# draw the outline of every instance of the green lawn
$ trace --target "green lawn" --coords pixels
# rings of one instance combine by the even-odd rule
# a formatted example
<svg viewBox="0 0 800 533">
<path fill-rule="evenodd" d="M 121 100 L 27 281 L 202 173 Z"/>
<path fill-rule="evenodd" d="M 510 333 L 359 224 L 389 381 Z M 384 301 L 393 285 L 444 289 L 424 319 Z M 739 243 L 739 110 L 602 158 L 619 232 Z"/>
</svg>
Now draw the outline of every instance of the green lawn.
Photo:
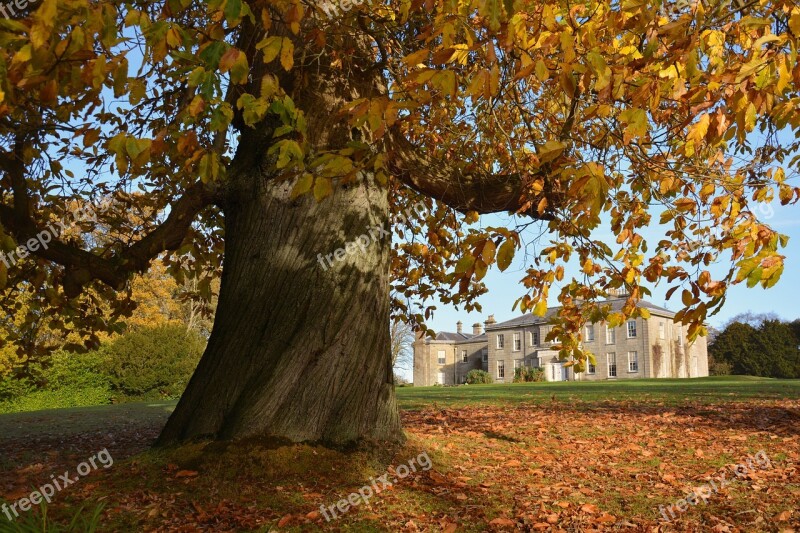
<svg viewBox="0 0 800 533">
<path fill-rule="evenodd" d="M 404 410 L 417 410 L 435 406 L 444 407 L 456 407 L 474 405 L 500 405 L 559 401 L 589 406 L 632 401 L 650 404 L 680 405 L 690 403 L 716 404 L 722 402 L 752 399 L 800 399 L 800 380 L 781 380 L 743 376 L 727 376 L 692 379 L 652 379 L 588 382 L 524 383 L 447 387 L 399 387 L 397 391 L 400 407 Z M 175 406 L 176 401 L 164 401 L 63 409 L 0 415 L 0 436 L 13 437 L 79 434 L 115 426 L 162 424 Z"/>
<path fill-rule="evenodd" d="M 397 392 L 402 409 L 421 409 L 432 405 L 453 406 L 549 401 L 559 401 L 596 403 L 600 402 L 641 401 L 679 405 L 687 402 L 714 403 L 752 399 L 800 399 L 800 380 L 782 380 L 743 376 L 713 377 L 689 379 L 645 379 L 590 382 L 567 382 L 500 384 L 448 387 L 400 387 Z"/>
</svg>

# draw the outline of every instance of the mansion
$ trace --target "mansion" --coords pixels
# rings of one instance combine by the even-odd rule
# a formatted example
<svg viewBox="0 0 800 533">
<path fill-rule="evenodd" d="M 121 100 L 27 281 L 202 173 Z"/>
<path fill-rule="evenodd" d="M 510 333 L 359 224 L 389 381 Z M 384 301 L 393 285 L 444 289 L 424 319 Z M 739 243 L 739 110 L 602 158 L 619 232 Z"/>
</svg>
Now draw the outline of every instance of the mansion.
<svg viewBox="0 0 800 533">
<path fill-rule="evenodd" d="M 414 359 L 413 380 L 415 386 L 446 385 L 463 384 L 470 369 L 482 369 L 488 372 L 495 383 L 512 383 L 517 367 L 542 367 L 547 381 L 577 380 L 582 381 L 639 378 L 683 378 L 708 376 L 707 338 L 701 337 L 691 343 L 687 340 L 686 326 L 673 322 L 674 313 L 643 300 L 638 305 L 650 311 L 650 318 L 629 319 L 623 326 L 610 328 L 604 323 L 587 324 L 583 333 L 583 346 L 595 356 L 597 365 L 589 365 L 585 372 L 577 374 L 558 359 L 558 354 L 545 339 L 551 328 L 550 319 L 560 308 L 550 308 L 543 318 L 529 314 L 504 322 L 497 323 L 491 315 L 483 326 L 479 323 L 473 324 L 471 333 L 464 333 L 461 321 L 457 323 L 457 332 L 440 332 L 433 338 L 418 338 L 414 344 Z M 627 300 L 622 295 L 608 299 L 613 311 L 619 311 Z"/>
</svg>

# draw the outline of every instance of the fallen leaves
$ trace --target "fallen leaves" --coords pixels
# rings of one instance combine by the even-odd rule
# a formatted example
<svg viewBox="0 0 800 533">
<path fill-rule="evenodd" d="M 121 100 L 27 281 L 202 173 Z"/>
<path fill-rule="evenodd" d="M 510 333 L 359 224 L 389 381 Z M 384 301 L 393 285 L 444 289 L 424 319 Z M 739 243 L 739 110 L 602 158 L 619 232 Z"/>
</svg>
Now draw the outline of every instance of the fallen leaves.
<svg viewBox="0 0 800 533">
<path fill-rule="evenodd" d="M 171 531 L 201 530 L 212 531 L 258 530 L 385 529 L 396 531 L 557 531 L 664 530 L 658 507 L 679 501 L 694 487 L 705 485 L 721 471 L 763 447 L 773 462 L 773 469 L 753 471 L 710 497 L 707 504 L 689 508 L 668 526 L 676 530 L 750 531 L 766 530 L 797 531 L 800 519 L 796 511 L 800 497 L 800 413 L 797 401 L 753 401 L 747 403 L 675 407 L 610 401 L 576 408 L 557 402 L 545 405 L 483 406 L 403 412 L 405 429 L 416 452 L 429 451 L 434 469 L 415 473 L 372 498 L 369 505 L 351 509 L 328 523 L 319 506 L 334 504 L 384 470 L 361 476 L 347 473 L 360 462 L 344 454 L 317 447 L 288 447 L 272 451 L 263 462 L 241 462 L 241 452 L 232 448 L 227 458 L 210 452 L 209 462 L 176 460 L 152 465 L 147 461 L 124 459 L 147 448 L 147 440 L 126 452 L 114 451 L 115 467 L 64 493 L 53 504 L 54 510 L 102 498 L 107 506 L 104 521 L 123 516 L 148 530 Z M 0 477 L 2 496 L 25 495 L 51 473 L 73 467 L 84 449 L 68 451 L 64 440 L 37 441 L 37 455 L 27 462 L 18 452 L 7 454 L 20 466 Z M 404 449 L 387 467 L 407 463 L 410 452 Z M 102 441 L 95 438 L 78 441 L 89 451 Z M 131 488 L 130 479 L 147 479 L 147 486 Z M 0 435 L 0 453 L 9 449 Z M 127 435 L 116 431 L 116 440 L 125 440 Z M 155 437 L 158 427 L 144 434 Z"/>
</svg>

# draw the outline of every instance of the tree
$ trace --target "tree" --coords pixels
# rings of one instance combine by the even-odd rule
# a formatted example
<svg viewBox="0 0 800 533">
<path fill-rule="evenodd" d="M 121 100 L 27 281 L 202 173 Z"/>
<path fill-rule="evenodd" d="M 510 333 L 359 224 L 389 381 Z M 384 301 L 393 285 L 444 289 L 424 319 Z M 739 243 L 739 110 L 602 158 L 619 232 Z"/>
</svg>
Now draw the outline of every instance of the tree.
<svg viewBox="0 0 800 533">
<path fill-rule="evenodd" d="M 415 340 L 415 335 L 411 325 L 400 320 L 392 320 L 390 335 L 391 342 L 392 364 L 393 368 L 404 370 L 412 369 L 413 361 L 413 344 Z"/>
<path fill-rule="evenodd" d="M 766 369 L 762 366 L 764 361 L 756 351 L 753 342 L 757 329 L 750 324 L 734 322 L 726 327 L 709 347 L 709 354 L 717 363 L 726 362 L 731 365 L 733 374 L 760 376 L 766 375 Z"/>
<path fill-rule="evenodd" d="M 800 126 L 797 98 L 800 70 L 794 58 L 800 32 L 800 9 L 790 0 L 752 2 L 739 11 L 695 3 L 662 10 L 656 2 L 475 1 L 469 4 L 424 0 L 346 4 L 331 10 L 297 0 L 42 1 L 28 19 L 0 21 L 0 220 L 4 250 L 27 259 L 0 266 L 0 281 L 27 284 L 43 303 L 70 319 L 73 327 L 105 325 L 76 306 L 89 290 L 124 310 L 128 281 L 161 255 L 175 277 L 223 268 L 217 314 L 206 353 L 159 441 L 164 444 L 202 436 L 344 443 L 362 439 L 403 440 L 393 389 L 389 313 L 402 314 L 423 331 L 438 301 L 474 309 L 490 265 L 505 271 L 521 246 L 535 246 L 517 304 L 522 311 L 544 314 L 551 285 L 559 281 L 562 311 L 551 335 L 560 339 L 560 354 L 582 371 L 587 357 L 580 348 L 581 323 L 605 318 L 612 326 L 646 312 L 635 305 L 659 280 L 680 291 L 684 307 L 678 314 L 693 338 L 704 332 L 703 319 L 721 305 L 730 283 L 772 286 L 781 275 L 786 238 L 758 219 L 757 202 L 797 202 L 800 191 L 789 184 L 798 167 L 791 159 L 800 142 L 785 133 Z M 68 217 L 69 201 L 91 202 L 110 197 L 112 208 L 78 224 L 88 232 L 99 223 L 127 237 L 99 243 L 47 229 Z M 625 286 L 630 296 L 622 310 L 613 313 L 599 302 L 608 291 Z M 516 213 L 509 227 L 477 224 L 483 213 Z M 421 307 L 390 310 L 389 286 Z M 641 233 L 657 216 L 666 239 L 647 243 Z M 725 259 L 731 270 L 716 280 L 705 267 Z M 617 238 L 614 246 L 593 237 L 602 224 Z M 565 266 L 579 265 L 581 276 L 565 280 Z M 550 242 L 527 242 L 542 233 Z"/>
<path fill-rule="evenodd" d="M 709 354 L 717 364 L 730 365 L 730 369 L 733 374 L 783 378 L 800 378 L 800 341 L 793 330 L 792 324 L 766 317 L 760 322 L 749 321 L 745 323 L 735 322 L 728 325 L 725 329 L 709 347 Z"/>
</svg>

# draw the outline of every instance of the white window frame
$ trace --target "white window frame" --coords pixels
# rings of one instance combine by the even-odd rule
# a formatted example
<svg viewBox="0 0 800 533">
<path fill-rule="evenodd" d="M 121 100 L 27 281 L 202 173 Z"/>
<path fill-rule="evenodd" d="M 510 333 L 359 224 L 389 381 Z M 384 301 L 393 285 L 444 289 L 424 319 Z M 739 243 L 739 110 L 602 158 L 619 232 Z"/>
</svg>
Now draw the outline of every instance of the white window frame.
<svg viewBox="0 0 800 533">
<path fill-rule="evenodd" d="M 499 360 L 495 363 L 497 363 L 497 379 L 505 379 L 505 369 L 504 360 Z"/>
<path fill-rule="evenodd" d="M 437 374 L 437 384 L 442 385 L 444 385 L 446 381 L 446 375 L 444 371 L 439 371 Z"/>
<path fill-rule="evenodd" d="M 444 350 L 438 350 L 437 355 L 437 361 L 439 365 L 447 364 L 446 363 L 446 351 Z"/>
<path fill-rule="evenodd" d="M 584 330 L 585 342 L 591 342 L 595 340 L 595 331 L 594 324 L 589 324 L 585 325 Z"/>
<path fill-rule="evenodd" d="M 636 320 L 628 320 L 627 323 L 627 337 L 628 339 L 635 338 L 637 337 L 638 329 Z"/>
<path fill-rule="evenodd" d="M 659 325 L 659 339 L 665 340 L 666 336 L 665 331 L 666 331 L 665 322 L 660 320 Z"/>
<path fill-rule="evenodd" d="M 606 344 L 608 345 L 612 345 L 616 344 L 616 332 L 614 327 L 610 327 L 606 324 Z"/>
<path fill-rule="evenodd" d="M 517 332 L 518 333 L 513 333 L 513 351 L 516 352 L 521 351 L 522 347 L 522 343 L 521 334 Z"/>
<path fill-rule="evenodd" d="M 462 349 L 461 353 L 462 357 L 462 362 L 468 362 L 469 357 L 468 356 L 468 351 L 463 349 Z"/>
<path fill-rule="evenodd" d="M 499 349 L 504 349 L 504 334 L 497 334 L 496 343 L 496 348 Z"/>
<path fill-rule="evenodd" d="M 628 351 L 628 373 L 639 373 L 638 362 L 638 351 Z"/>
<path fill-rule="evenodd" d="M 608 378 L 616 378 L 618 374 L 617 369 L 616 356 L 616 352 L 610 352 L 606 354 L 607 362 Z"/>
</svg>

